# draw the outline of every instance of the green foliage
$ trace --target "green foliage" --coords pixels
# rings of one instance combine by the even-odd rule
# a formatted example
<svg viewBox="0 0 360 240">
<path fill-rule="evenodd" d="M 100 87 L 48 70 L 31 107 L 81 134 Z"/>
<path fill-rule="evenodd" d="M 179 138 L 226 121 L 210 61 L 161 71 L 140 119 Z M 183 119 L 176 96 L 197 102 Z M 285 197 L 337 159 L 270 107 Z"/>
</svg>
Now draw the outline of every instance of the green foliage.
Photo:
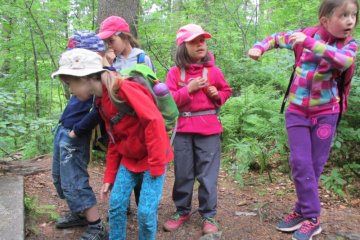
<svg viewBox="0 0 360 240">
<path fill-rule="evenodd" d="M 338 195 L 342 197 L 345 197 L 345 193 L 343 190 L 344 187 L 347 182 L 343 177 L 341 173 L 339 173 L 337 169 L 333 169 L 331 172 L 331 174 L 329 176 L 323 175 L 321 177 L 323 185 L 328 189 L 334 192 Z"/>
<path fill-rule="evenodd" d="M 59 215 L 56 211 L 56 206 L 52 205 L 43 205 L 39 204 L 37 199 L 33 197 L 29 196 L 25 196 L 24 200 L 24 204 L 25 210 L 27 216 L 32 219 L 37 218 L 41 216 L 47 216 L 47 217 L 49 221 L 53 221 L 57 220 L 60 216 Z"/>
<path fill-rule="evenodd" d="M 51 152 L 52 146 L 51 126 L 54 126 L 63 108 L 65 98 L 63 90 L 58 80 L 51 79 L 49 74 L 57 68 L 59 54 L 64 51 L 69 35 L 76 29 L 96 29 L 95 18 L 97 7 L 96 1 L 81 0 L 71 1 L 2 1 L 0 5 L 1 18 L 0 23 L 1 38 L 0 45 L 2 56 L 0 60 L 0 141 L 0 158 L 22 151 L 23 158 L 29 158 L 35 155 Z M 34 85 L 38 79 L 38 88 Z M 36 70 L 33 64 L 37 64 Z"/>
<path fill-rule="evenodd" d="M 335 163 L 339 166 L 346 164 L 350 161 L 356 161 L 360 162 L 360 114 L 359 110 L 360 102 L 360 84 L 358 75 L 355 75 L 352 82 L 352 87 L 349 98 L 348 108 L 345 114 L 343 114 L 342 119 L 339 126 L 337 130 L 337 135 L 335 139 L 332 155 L 334 159 L 337 159 Z"/>
<path fill-rule="evenodd" d="M 259 87 L 255 85 L 251 85 L 243 90 L 243 95 L 231 98 L 222 109 L 221 114 L 221 120 L 224 126 L 223 141 L 224 149 L 232 154 L 226 159 L 225 163 L 235 175 L 240 183 L 242 183 L 242 174 L 246 173 L 249 169 L 251 164 L 257 163 L 261 172 L 268 170 L 271 160 L 276 156 L 286 156 L 287 152 L 286 147 L 286 137 L 284 125 L 283 115 L 278 114 L 280 104 L 279 97 L 275 90 L 270 83 L 262 87 Z"/>
<path fill-rule="evenodd" d="M 175 1 L 145 0 L 141 2 L 141 10 L 137 20 L 138 37 L 143 48 L 155 63 L 158 76 L 164 79 L 169 68 L 174 65 L 175 35 L 180 26 L 190 23 L 200 24 L 204 29 L 212 34 L 212 39 L 207 41 L 210 51 L 214 54 L 216 61 L 233 90 L 233 96 L 222 109 L 221 117 L 224 128 L 223 140 L 225 164 L 241 183 L 243 174 L 252 169 L 257 169 L 261 172 L 268 171 L 273 166 L 278 166 L 282 169 L 287 167 L 288 150 L 283 115 L 278 114 L 282 97 L 287 86 L 294 59 L 290 50 L 276 50 L 266 53 L 257 63 L 245 56 L 249 48 L 256 42 L 275 32 L 281 32 L 318 24 L 317 10 L 319 5 L 319 0 L 284 0 L 250 1 L 246 0 L 232 1 L 197 0 Z M 85 29 L 96 30 L 97 1 L 82 0 L 64 1 L 38 1 L 2 1 L 0 5 L 0 29 L 1 33 L 0 50 L 2 56 L 0 63 L 0 158 L 22 150 L 23 157 L 27 158 L 51 151 L 52 141 L 51 129 L 57 121 L 65 103 L 64 90 L 58 80 L 51 80 L 50 75 L 57 67 L 59 55 L 64 51 L 69 37 L 75 29 Z M 355 73 L 348 109 L 339 127 L 331 156 L 330 163 L 342 170 L 341 175 L 354 178 L 358 172 L 357 166 L 360 158 L 360 84 L 359 73 Z M 360 32 L 358 27 L 355 31 L 355 36 Z M 38 77 L 38 88 L 34 85 Z M 38 67 L 35 73 L 34 63 Z M 329 185 L 336 183 L 329 180 Z"/>
<path fill-rule="evenodd" d="M 25 108 L 26 103 L 22 97 L 21 99 L 21 94 L 7 92 L 0 88 L 0 133 L 2 137 L 0 140 L 0 147 L 4 150 L 0 153 L 0 157 L 4 155 L 5 152 L 10 153 L 14 151 L 22 150 L 24 160 L 25 159 L 30 158 L 36 155 L 51 152 L 52 144 L 52 138 L 51 129 L 55 121 L 47 118 L 39 118 L 35 119 L 32 113 L 24 113 L 21 110 Z"/>
</svg>

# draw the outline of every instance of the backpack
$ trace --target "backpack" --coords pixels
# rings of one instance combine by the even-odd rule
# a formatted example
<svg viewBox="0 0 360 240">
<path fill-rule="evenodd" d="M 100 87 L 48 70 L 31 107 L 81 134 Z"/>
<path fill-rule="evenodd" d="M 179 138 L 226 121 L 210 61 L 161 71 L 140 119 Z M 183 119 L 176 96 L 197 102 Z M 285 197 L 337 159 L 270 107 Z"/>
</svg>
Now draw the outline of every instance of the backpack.
<svg viewBox="0 0 360 240">
<path fill-rule="evenodd" d="M 179 115 L 179 112 L 175 102 L 165 83 L 158 80 L 156 75 L 147 65 L 143 64 L 137 64 L 129 68 L 124 69 L 119 73 L 123 76 L 129 81 L 137 82 L 142 85 L 146 87 L 150 92 L 157 106 L 163 117 L 165 122 L 166 130 L 169 131 L 176 128 L 177 119 Z M 121 102 L 121 103 L 110 98 L 112 102 L 118 109 L 119 113 L 110 120 L 110 127 L 111 127 L 122 119 L 126 114 L 133 115 L 135 114 L 133 110 L 125 102 Z"/>
<path fill-rule="evenodd" d="M 105 125 L 103 121 L 95 127 L 92 132 L 91 141 L 91 150 L 98 150 L 100 151 L 107 152 L 107 146 L 109 141 L 109 137 L 105 127 Z M 142 52 L 137 55 L 137 64 L 145 64 L 145 60 L 146 54 Z M 93 105 L 95 103 L 95 99 L 94 97 L 94 101 Z M 89 158 L 92 159 L 92 157 Z"/>
<path fill-rule="evenodd" d="M 339 97 L 340 97 L 339 105 L 340 107 L 340 111 L 339 116 L 337 121 L 337 125 L 339 125 L 341 119 L 342 113 L 346 111 L 347 105 L 348 95 L 350 90 L 352 77 L 354 72 L 355 66 L 354 62 L 349 68 L 344 71 L 336 78 Z M 290 90 L 295 73 L 296 68 L 302 54 L 303 47 L 299 45 L 295 45 L 294 48 L 295 59 L 295 63 L 293 67 L 293 71 L 289 80 L 289 83 L 282 102 L 280 113 L 283 113 L 284 109 Z M 308 36 L 313 37 L 318 30 L 318 27 L 308 27 L 310 28 L 305 28 L 301 30 L 304 34 Z M 342 47 L 354 39 L 350 36 L 341 43 L 340 47 Z"/>
</svg>

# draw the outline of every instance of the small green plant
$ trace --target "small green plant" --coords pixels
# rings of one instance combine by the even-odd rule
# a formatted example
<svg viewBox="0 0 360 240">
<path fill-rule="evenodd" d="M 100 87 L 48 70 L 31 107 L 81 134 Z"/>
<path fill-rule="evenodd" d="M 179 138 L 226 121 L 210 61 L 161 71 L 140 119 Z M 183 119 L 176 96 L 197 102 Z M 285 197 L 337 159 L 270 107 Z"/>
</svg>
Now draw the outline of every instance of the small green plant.
<svg viewBox="0 0 360 240">
<path fill-rule="evenodd" d="M 345 185 L 347 182 L 343 177 L 341 173 L 336 169 L 333 169 L 330 174 L 329 176 L 323 175 L 322 174 L 321 178 L 326 189 L 332 191 L 338 195 L 342 197 L 345 197 L 346 194 L 345 193 L 343 189 L 344 189 Z"/>
<path fill-rule="evenodd" d="M 61 216 L 55 211 L 57 206 L 48 204 L 43 205 L 39 204 L 37 199 L 34 197 L 29 196 L 25 196 L 24 201 L 25 211 L 27 216 L 31 219 L 36 219 L 41 216 L 46 215 L 49 221 L 54 221 L 56 220 Z"/>
</svg>

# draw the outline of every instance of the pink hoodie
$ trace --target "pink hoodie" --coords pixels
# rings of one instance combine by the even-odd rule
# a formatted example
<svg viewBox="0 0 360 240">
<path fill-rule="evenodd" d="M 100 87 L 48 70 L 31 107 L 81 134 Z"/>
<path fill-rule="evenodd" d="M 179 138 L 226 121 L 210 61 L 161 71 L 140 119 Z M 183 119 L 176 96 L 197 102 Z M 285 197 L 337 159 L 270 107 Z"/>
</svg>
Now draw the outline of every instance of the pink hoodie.
<svg viewBox="0 0 360 240">
<path fill-rule="evenodd" d="M 176 66 L 172 67 L 168 72 L 166 82 L 170 90 L 180 112 L 195 112 L 219 109 L 231 95 L 232 91 L 225 79 L 220 69 L 214 65 L 214 59 L 213 55 L 209 53 L 211 58 L 211 61 L 205 64 L 190 64 L 186 69 L 185 83 L 190 79 L 198 77 L 202 77 L 204 67 L 208 68 L 208 76 L 209 84 L 216 87 L 219 93 L 220 99 L 218 100 L 213 100 L 207 97 L 204 91 L 200 90 L 191 94 L 189 94 L 187 87 L 180 84 L 180 69 Z M 186 133 L 196 133 L 206 135 L 221 133 L 223 130 L 222 126 L 218 119 L 217 115 L 211 114 L 212 115 L 191 116 L 187 117 L 179 116 L 178 123 L 177 132 Z"/>
</svg>

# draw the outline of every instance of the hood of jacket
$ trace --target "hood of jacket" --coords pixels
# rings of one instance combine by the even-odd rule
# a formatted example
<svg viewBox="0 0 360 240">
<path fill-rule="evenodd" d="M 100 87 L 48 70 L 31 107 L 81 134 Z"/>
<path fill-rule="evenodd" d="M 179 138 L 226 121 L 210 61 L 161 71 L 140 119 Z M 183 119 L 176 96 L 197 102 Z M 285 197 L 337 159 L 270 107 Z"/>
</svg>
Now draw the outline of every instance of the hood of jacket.
<svg viewBox="0 0 360 240">
<path fill-rule="evenodd" d="M 208 67 L 206 68 L 213 67 L 215 64 L 215 59 L 213 55 L 209 50 L 208 53 L 208 54 L 210 58 L 210 61 L 204 64 L 202 63 L 198 63 L 188 64 L 186 68 L 186 72 L 191 75 L 196 74 L 200 71 L 202 71 L 204 67 Z"/>
<path fill-rule="evenodd" d="M 132 66 L 136 64 L 137 64 L 138 55 L 141 53 L 145 53 L 144 52 L 142 49 L 136 48 L 132 48 L 132 50 L 126 59 L 123 55 L 117 55 L 113 64 L 113 66 L 117 71 L 121 71 L 121 70 Z"/>
</svg>

